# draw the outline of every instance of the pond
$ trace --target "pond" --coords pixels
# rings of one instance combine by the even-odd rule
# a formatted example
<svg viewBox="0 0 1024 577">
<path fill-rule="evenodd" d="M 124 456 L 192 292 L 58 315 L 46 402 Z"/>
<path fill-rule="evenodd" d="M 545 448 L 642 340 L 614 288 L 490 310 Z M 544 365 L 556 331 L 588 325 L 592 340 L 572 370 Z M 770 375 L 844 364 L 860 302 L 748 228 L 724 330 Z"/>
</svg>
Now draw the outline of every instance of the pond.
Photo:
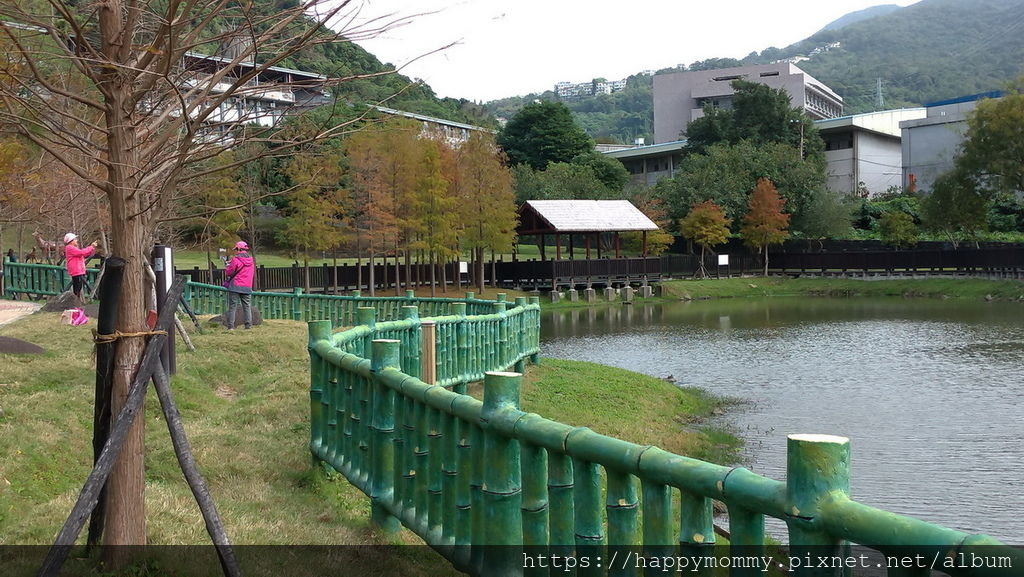
<svg viewBox="0 0 1024 577">
<path fill-rule="evenodd" d="M 851 438 L 851 497 L 863 503 L 968 532 L 982 532 L 1011 544 L 1020 544 L 1024 531 L 1024 414 L 1019 403 L 1024 402 L 1024 303 L 994 303 L 907 299 L 786 298 L 725 299 L 638 306 L 626 305 L 546 312 L 542 324 L 542 356 L 603 363 L 673 380 L 746 401 L 721 418 L 745 440 L 743 465 L 762 475 L 781 480 L 785 477 L 786 435 L 794 433 L 836 434 Z"/>
</svg>

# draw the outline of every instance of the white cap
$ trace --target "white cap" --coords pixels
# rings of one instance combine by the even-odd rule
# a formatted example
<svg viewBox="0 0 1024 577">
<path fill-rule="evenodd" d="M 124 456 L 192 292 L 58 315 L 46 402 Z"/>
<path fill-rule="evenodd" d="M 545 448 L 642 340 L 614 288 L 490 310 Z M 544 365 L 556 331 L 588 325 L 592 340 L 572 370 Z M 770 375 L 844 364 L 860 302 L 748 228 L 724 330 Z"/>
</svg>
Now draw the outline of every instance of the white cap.
<svg viewBox="0 0 1024 577">
<path fill-rule="evenodd" d="M 74 240 L 78 238 L 78 235 L 70 232 L 64 235 L 64 244 L 68 244 Z"/>
</svg>

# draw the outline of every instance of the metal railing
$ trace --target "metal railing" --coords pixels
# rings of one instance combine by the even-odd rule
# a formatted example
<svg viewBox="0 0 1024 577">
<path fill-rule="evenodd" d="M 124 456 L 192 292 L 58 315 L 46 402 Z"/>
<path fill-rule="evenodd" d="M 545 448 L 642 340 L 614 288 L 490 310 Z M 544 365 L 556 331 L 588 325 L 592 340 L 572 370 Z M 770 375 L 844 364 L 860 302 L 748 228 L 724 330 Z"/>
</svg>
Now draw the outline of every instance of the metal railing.
<svg viewBox="0 0 1024 577">
<path fill-rule="evenodd" d="M 519 409 L 522 363 L 539 352 L 532 306 L 518 298 L 514 308 L 476 317 L 461 315 L 433 319 L 451 330 L 437 341 L 438 384 L 419 379 L 422 320 L 411 305 L 401 321 L 377 322 L 371 309 L 362 309 L 359 327 L 335 334 L 327 320 L 309 323 L 311 366 L 311 452 L 315 458 L 331 466 L 370 497 L 371 521 L 386 531 L 406 525 L 460 569 L 473 575 L 516 575 L 540 569 L 527 561 L 554 554 L 577 560 L 576 575 L 651 575 L 664 573 L 664 560 L 686 558 L 698 575 L 711 575 L 710 567 L 730 566 L 729 575 L 766 574 L 756 567 L 719 563 L 722 554 L 765 558 L 765 516 L 785 521 L 789 536 L 787 566 L 797 576 L 840 576 L 852 566 L 831 561 L 849 558 L 850 541 L 880 552 L 882 568 L 895 556 L 928 559 L 929 565 L 893 564 L 889 576 L 928 576 L 932 568 L 951 575 L 1021 575 L 1024 554 L 984 535 L 972 535 L 860 504 L 849 497 L 850 446 L 846 438 L 823 435 L 790 435 L 786 482 L 768 479 L 746 469 L 713 464 L 601 435 L 584 427 L 572 427 Z M 712 500 L 723 502 L 728 509 L 729 549 L 717 547 Z M 956 564 L 957 555 L 980 552 L 1000 563 L 992 570 Z M 452 389 L 483 378 L 483 402 Z M 791 559 L 832 559 L 826 569 L 815 562 L 792 566 Z M 499 372 L 514 366 L 516 373 Z"/>
</svg>

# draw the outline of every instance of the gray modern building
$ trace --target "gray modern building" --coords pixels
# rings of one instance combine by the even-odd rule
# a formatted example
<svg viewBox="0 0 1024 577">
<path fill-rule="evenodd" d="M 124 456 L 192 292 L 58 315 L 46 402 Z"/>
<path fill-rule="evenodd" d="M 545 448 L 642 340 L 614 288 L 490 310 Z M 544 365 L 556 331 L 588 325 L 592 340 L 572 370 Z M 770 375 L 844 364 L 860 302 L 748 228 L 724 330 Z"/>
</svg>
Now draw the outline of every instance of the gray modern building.
<svg viewBox="0 0 1024 577">
<path fill-rule="evenodd" d="M 728 109 L 731 105 L 734 92 L 731 85 L 734 80 L 741 79 L 785 90 L 789 95 L 793 106 L 804 110 L 815 120 L 840 117 L 843 110 L 843 99 L 828 87 L 788 61 L 771 64 L 711 70 L 673 72 L 654 76 L 653 87 L 655 144 L 677 141 L 684 137 L 688 123 L 703 116 L 703 109 L 705 105 Z"/>
<path fill-rule="evenodd" d="M 827 185 L 830 190 L 843 193 L 861 193 L 872 195 L 884 192 L 891 188 L 902 186 L 901 122 L 925 117 L 925 108 L 909 108 L 860 114 L 816 121 L 815 124 L 825 145 L 828 178 Z"/>
<path fill-rule="evenodd" d="M 641 145 L 602 151 L 606 156 L 620 160 L 631 175 L 631 181 L 651 188 L 660 180 L 664 178 L 672 178 L 681 161 L 685 141 L 670 142 L 652 145 Z"/>
<path fill-rule="evenodd" d="M 903 186 L 909 189 L 929 192 L 936 178 L 943 173 L 953 168 L 955 157 L 965 136 L 968 115 L 977 105 L 978 101 L 987 98 L 999 98 L 1002 94 L 996 91 L 925 104 L 926 116 L 920 119 L 908 120 L 900 123 L 902 134 L 902 146 Z"/>
</svg>

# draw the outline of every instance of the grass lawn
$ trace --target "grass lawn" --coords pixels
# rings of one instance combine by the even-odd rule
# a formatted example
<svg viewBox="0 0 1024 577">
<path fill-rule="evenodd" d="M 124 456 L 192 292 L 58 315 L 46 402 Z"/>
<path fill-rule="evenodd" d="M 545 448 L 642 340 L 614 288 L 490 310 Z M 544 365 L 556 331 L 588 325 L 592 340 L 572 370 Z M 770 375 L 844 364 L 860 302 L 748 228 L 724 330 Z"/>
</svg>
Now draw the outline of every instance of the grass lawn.
<svg viewBox="0 0 1024 577">
<path fill-rule="evenodd" d="M 325 474 L 311 467 L 308 449 L 308 361 L 305 323 L 271 320 L 251 331 L 228 332 L 216 327 L 192 336 L 198 351 L 189 353 L 179 342 L 173 388 L 199 468 L 208 482 L 232 543 L 243 545 L 376 545 L 421 543 L 408 530 L 389 538 L 369 526 L 369 499 L 340 476 Z M 69 513 L 91 467 L 91 428 L 94 379 L 91 338 L 88 328 L 60 325 L 58 313 L 37 313 L 0 328 L 0 334 L 42 345 L 48 351 L 41 355 L 0 354 L 0 540 L 0 545 L 49 544 Z M 599 432 L 708 459 L 728 459 L 735 440 L 717 431 L 703 429 L 703 418 L 723 402 L 697 390 L 682 390 L 658 379 L 597 365 L 544 358 L 540 366 L 529 369 L 523 393 L 523 408 L 570 424 L 590 427 Z M 209 544 L 200 513 L 180 473 L 155 394 L 149 393 L 146 408 L 147 529 L 149 544 Z M 425 547 L 402 547 L 396 555 L 383 548 L 366 548 L 365 561 L 376 570 L 367 575 L 452 575 L 449 564 Z"/>
<path fill-rule="evenodd" d="M 894 296 L 940 298 L 962 298 L 976 300 L 1024 300 L 1024 282 L 1017 280 L 991 280 L 972 278 L 957 278 L 935 277 L 914 279 L 906 278 L 855 279 L 851 278 L 795 278 L 775 276 L 695 280 L 677 280 L 661 283 L 663 297 L 674 300 L 708 298 L 764 296 Z"/>
</svg>

